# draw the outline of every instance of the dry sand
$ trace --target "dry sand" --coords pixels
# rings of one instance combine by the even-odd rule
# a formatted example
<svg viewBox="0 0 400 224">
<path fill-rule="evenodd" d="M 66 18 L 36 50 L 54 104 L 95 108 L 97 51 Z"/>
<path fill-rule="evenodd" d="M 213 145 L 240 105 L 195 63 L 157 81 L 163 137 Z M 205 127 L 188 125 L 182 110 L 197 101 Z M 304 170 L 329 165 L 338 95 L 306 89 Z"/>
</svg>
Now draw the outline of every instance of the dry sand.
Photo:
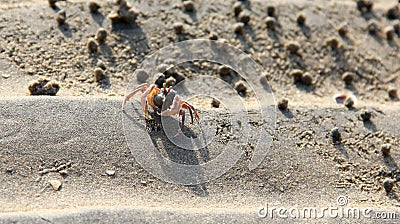
<svg viewBox="0 0 400 224">
<path fill-rule="evenodd" d="M 283 222 L 279 219 L 259 219 L 257 215 L 258 208 L 267 202 L 272 206 L 295 207 L 314 206 L 320 208 L 337 205 L 338 196 L 346 195 L 350 206 L 360 208 L 372 207 L 374 211 L 395 211 L 400 219 L 399 185 L 400 171 L 398 167 L 400 140 L 399 132 L 400 116 L 399 100 L 388 90 L 400 88 L 400 40 L 398 32 L 391 41 L 387 39 L 387 27 L 399 24 L 400 19 L 388 19 L 385 13 L 389 8 L 398 5 L 396 1 L 376 1 L 372 12 L 361 14 L 353 1 L 240 1 L 242 9 L 250 15 L 250 20 L 240 33 L 235 33 L 234 24 L 239 20 L 245 21 L 245 13 L 235 17 L 233 1 L 194 1 L 195 10 L 191 13 L 184 10 L 182 1 L 133 1 L 132 5 L 140 12 L 133 25 L 119 23 L 113 27 L 108 17 L 114 6 L 108 1 L 98 1 L 101 7 L 98 13 L 90 13 L 87 1 L 58 2 L 53 10 L 46 1 L 22 1 L 0 0 L 0 202 L 0 224 L 19 220 L 25 222 L 156 222 L 160 220 L 172 222 L 246 222 Z M 211 37 L 230 44 L 248 53 L 263 66 L 277 104 L 283 97 L 289 100 L 288 109 L 276 110 L 277 122 L 273 145 L 262 164 L 251 172 L 247 167 L 254 149 L 255 138 L 245 145 L 232 144 L 244 152 L 238 163 L 225 174 L 209 183 L 192 186 L 184 186 L 166 183 L 154 177 L 140 166 L 131 153 L 124 136 L 121 106 L 126 87 L 135 79 L 132 74 L 146 57 L 161 48 L 179 41 Z M 220 146 L 236 138 L 226 134 L 228 114 L 224 114 L 224 109 L 211 108 L 211 98 L 191 102 L 198 108 L 202 118 L 214 121 L 219 128 L 216 137 L 216 143 L 208 148 L 208 158 L 215 158 L 220 152 Z M 161 150 L 168 150 L 172 160 L 195 165 L 200 160 L 165 143 L 163 133 L 156 130 L 148 131 L 146 136 L 136 136 L 138 145 L 153 144 Z M 218 64 L 201 61 L 175 66 L 178 77 L 190 78 L 202 74 L 219 77 Z M 29 96 L 28 84 L 43 77 L 57 82 L 60 89 L 55 96 Z M 352 92 L 360 102 L 353 109 L 335 103 L 332 98 L 335 93 Z M 89 53 L 88 44 L 101 26 L 109 33 L 104 43 L 96 40 L 98 51 Z M 267 30 L 266 21 L 268 6 L 275 6 L 275 30 Z M 266 122 L 250 114 L 249 123 L 252 129 L 264 128 L 270 130 Z M 233 72 L 230 77 L 221 77 L 234 87 L 241 79 Z M 331 133 L 336 126 L 341 134 L 340 144 L 333 144 Z M 296 83 L 291 75 L 294 69 L 304 71 L 303 79 Z M 254 94 L 248 91 L 240 97 L 252 106 Z M 58 25 L 56 19 L 62 9 L 66 10 L 65 24 Z M 367 27 L 374 20 L 379 29 L 376 34 L 369 34 Z M 355 79 L 347 86 L 342 75 L 350 71 Z M 386 179 L 394 180 L 394 188 L 387 192 L 383 184 Z M 298 14 L 303 14 L 306 19 L 305 25 L 299 26 L 296 22 Z M 346 24 L 348 31 L 346 36 L 340 36 L 338 30 Z M 361 114 L 365 117 L 365 109 L 372 114 L 370 121 L 362 121 Z M 340 221 L 326 219 L 282 220 L 287 221 Z M 381 148 L 391 146 L 390 155 L 382 155 Z M 177 29 L 176 22 L 183 23 L 183 31 L 176 35 Z M 249 82 L 258 82 L 260 77 L 249 77 Z M 365 219 L 361 222 L 380 222 L 383 220 Z M 299 48 L 296 54 L 289 53 L 297 44 Z M 306 71 L 311 79 L 311 85 L 307 85 Z M 355 219 L 341 219 L 351 224 Z M 395 223 L 395 219 L 382 222 Z"/>
</svg>

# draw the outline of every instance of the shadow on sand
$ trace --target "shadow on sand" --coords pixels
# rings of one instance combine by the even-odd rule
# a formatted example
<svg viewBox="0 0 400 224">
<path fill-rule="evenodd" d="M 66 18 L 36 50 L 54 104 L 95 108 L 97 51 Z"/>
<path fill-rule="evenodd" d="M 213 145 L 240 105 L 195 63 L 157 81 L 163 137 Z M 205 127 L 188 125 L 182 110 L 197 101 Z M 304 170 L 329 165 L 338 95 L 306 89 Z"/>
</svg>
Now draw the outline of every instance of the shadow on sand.
<svg viewBox="0 0 400 224">
<path fill-rule="evenodd" d="M 165 130 L 162 125 L 161 116 L 160 116 L 154 112 L 150 112 L 150 116 L 154 119 L 146 119 L 145 127 L 136 119 L 135 119 L 125 112 L 125 114 L 132 122 L 137 123 L 141 127 L 145 128 L 155 148 L 156 148 L 163 158 L 175 163 L 187 165 L 198 165 L 203 162 L 207 162 L 209 159 L 209 154 L 208 147 L 206 146 L 202 148 L 193 141 L 191 146 L 187 146 L 185 147 L 200 148 L 199 150 L 191 150 L 182 148 L 176 145 L 165 132 Z M 192 192 L 199 196 L 207 196 L 209 193 L 204 183 L 200 184 L 186 185 Z M 179 177 L 179 174 L 171 173 L 171 166 L 160 160 L 161 167 L 163 167 L 164 175 L 168 175 L 167 179 L 174 180 Z M 198 135 L 190 128 L 185 126 L 179 130 L 188 138 L 191 139 L 197 138 Z M 189 179 L 198 180 L 204 180 L 203 176 L 204 174 L 199 166 L 193 174 L 194 176 Z M 176 119 L 172 117 L 163 117 L 164 121 L 163 122 L 165 126 L 171 122 L 178 123 Z M 135 112 L 139 114 L 139 111 Z"/>
</svg>

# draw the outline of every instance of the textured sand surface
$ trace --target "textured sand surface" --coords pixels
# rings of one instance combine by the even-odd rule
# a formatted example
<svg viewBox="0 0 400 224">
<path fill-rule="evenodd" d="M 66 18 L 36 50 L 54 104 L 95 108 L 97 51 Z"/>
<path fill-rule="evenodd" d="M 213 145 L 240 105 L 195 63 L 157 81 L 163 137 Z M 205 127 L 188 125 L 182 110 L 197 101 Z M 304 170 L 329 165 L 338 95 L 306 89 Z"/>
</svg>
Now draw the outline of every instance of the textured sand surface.
<svg viewBox="0 0 400 224">
<path fill-rule="evenodd" d="M 396 0 L 375 0 L 372 12 L 360 12 L 354 1 L 339 0 L 297 1 L 201 1 L 194 0 L 194 12 L 185 11 L 182 0 L 130 1 L 139 13 L 134 24 L 117 23 L 112 25 L 109 15 L 117 8 L 109 1 L 98 1 L 101 7 L 98 13 L 90 13 L 87 1 L 76 0 L 56 3 L 57 7 L 51 8 L 46 0 L 32 1 L 0 0 L 0 223 L 19 221 L 23 223 L 140 222 L 258 222 L 267 223 L 298 222 L 395 223 L 400 217 L 399 182 L 400 116 L 399 99 L 391 94 L 400 91 L 400 33 L 388 39 L 387 30 L 399 26 L 400 18 L 388 19 L 387 10 L 398 5 Z M 166 76 L 188 80 L 204 75 L 224 80 L 232 90 L 241 82 L 258 83 L 261 76 L 267 79 L 277 104 L 285 97 L 290 103 L 284 111 L 263 104 L 260 108 L 276 116 L 276 127 L 271 148 L 263 152 L 267 158 L 254 170 L 250 171 L 248 167 L 257 144 L 267 147 L 269 141 L 250 134 L 248 142 L 235 141 L 244 133 L 233 133 L 229 120 L 236 112 L 226 113 L 226 108 L 211 108 L 212 98 L 194 98 L 189 101 L 196 106 L 202 119 L 201 125 L 188 125 L 189 135 L 199 135 L 203 129 L 212 135 L 212 144 L 204 149 L 194 152 L 176 147 L 158 127 L 148 129 L 136 97 L 128 103 L 127 114 L 121 111 L 122 97 L 138 83 L 134 73 L 143 61 L 163 47 L 185 40 L 217 38 L 219 42 L 229 44 L 249 54 L 264 70 L 260 76 L 250 76 L 245 80 L 234 70 L 223 76 L 219 64 L 202 60 L 180 64 L 164 72 Z M 227 150 L 242 152 L 239 161 L 223 175 L 205 184 L 185 186 L 163 182 L 144 169 L 128 145 L 133 142 L 138 146 L 155 148 L 172 161 L 185 164 L 205 164 Z M 350 218 L 300 219 L 258 218 L 257 211 L 266 203 L 272 208 L 336 207 L 341 195 L 348 199 L 347 207 L 373 209 L 372 217 L 380 211 L 394 212 L 398 215 L 393 219 L 368 219 L 358 220 Z M 30 96 L 28 86 L 43 77 L 56 83 L 53 87 L 60 87 L 57 96 Z M 260 119 L 259 114 L 251 110 L 246 123 L 252 134 L 262 129 L 272 134 L 274 127 L 269 119 Z M 238 97 L 247 106 L 257 108 L 255 97 L 259 97 L 248 88 L 245 92 L 226 91 L 226 98 Z M 332 99 L 335 94 L 352 92 L 359 101 L 355 108 L 348 108 Z M 104 28 L 108 34 L 104 43 L 97 40 L 98 52 L 89 52 L 87 44 L 100 28 Z M 185 85 L 207 94 L 225 93 L 222 87 L 207 88 L 188 81 Z M 332 130 L 336 127 L 341 135 L 341 143 L 333 144 Z M 246 21 L 246 13 L 250 19 L 241 32 L 235 33 L 236 23 Z M 65 25 L 56 24 L 61 9 L 66 11 Z M 171 51 L 169 66 L 184 50 Z M 393 190 L 385 191 L 384 181 L 389 179 L 394 182 Z M 296 82 L 292 74 L 297 68 L 304 76 Z M 375 35 L 368 32 L 368 27 L 373 21 L 377 27 Z M 348 71 L 354 79 L 346 85 L 343 76 Z M 268 29 L 266 20 L 270 21 L 275 19 L 275 30 Z M 306 18 L 305 26 L 296 23 L 300 14 Z M 150 74 L 147 82 L 154 82 L 160 74 Z M 165 169 L 164 175 L 173 179 L 177 175 Z M 176 33 L 177 23 L 183 24 L 183 32 Z M 381 153 L 384 147 L 392 149 L 388 156 Z M 372 115 L 370 121 L 363 121 L 366 111 Z M 269 6 L 274 6 L 275 14 L 268 16 Z M 235 16 L 234 3 L 243 13 Z M 345 36 L 339 34 L 340 28 L 349 30 Z M 298 52 L 290 53 L 297 46 Z"/>
</svg>

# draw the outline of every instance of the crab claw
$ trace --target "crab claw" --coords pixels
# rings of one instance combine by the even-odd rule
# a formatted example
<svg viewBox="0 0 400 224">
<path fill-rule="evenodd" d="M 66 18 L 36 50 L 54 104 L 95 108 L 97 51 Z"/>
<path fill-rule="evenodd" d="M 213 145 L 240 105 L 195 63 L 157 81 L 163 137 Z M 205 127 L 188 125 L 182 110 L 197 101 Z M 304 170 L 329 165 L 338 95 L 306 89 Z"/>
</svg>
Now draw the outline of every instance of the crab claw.
<svg viewBox="0 0 400 224">
<path fill-rule="evenodd" d="M 166 110 L 161 112 L 161 116 L 170 116 L 176 114 L 178 114 L 180 110 L 181 105 L 181 101 L 179 95 L 175 95 L 175 96 L 172 103 L 171 107 Z"/>
</svg>

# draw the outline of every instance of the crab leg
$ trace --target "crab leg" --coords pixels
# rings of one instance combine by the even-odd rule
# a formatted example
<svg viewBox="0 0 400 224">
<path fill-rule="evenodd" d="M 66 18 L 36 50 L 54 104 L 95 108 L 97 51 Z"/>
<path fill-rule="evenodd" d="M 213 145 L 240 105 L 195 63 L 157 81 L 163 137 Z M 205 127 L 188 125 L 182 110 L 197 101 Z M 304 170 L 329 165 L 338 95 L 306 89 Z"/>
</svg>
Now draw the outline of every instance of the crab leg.
<svg viewBox="0 0 400 224">
<path fill-rule="evenodd" d="M 124 100 L 122 105 L 122 109 L 124 109 L 126 102 L 130 100 L 129 99 L 133 97 L 135 94 L 139 92 L 139 91 L 143 93 L 150 85 L 150 84 L 145 83 L 140 85 L 135 89 L 135 90 L 127 95 Z"/>
<path fill-rule="evenodd" d="M 155 87 L 156 89 L 156 85 L 155 84 L 151 84 L 145 91 L 142 95 L 141 98 L 141 102 L 143 110 L 145 114 L 145 116 L 149 118 L 150 116 L 148 111 L 147 98 L 149 94 L 150 93 L 152 92 Z"/>
<path fill-rule="evenodd" d="M 181 110 L 182 114 L 181 112 L 182 116 L 182 129 L 184 127 L 185 117 L 185 111 L 183 110 Z"/>
<path fill-rule="evenodd" d="M 193 114 L 192 110 L 187 104 L 183 103 L 182 106 L 183 109 L 187 109 L 189 111 L 191 118 L 191 124 L 193 124 Z M 183 120 L 183 117 L 182 118 Z"/>
<path fill-rule="evenodd" d="M 189 111 L 193 111 L 194 114 L 196 119 L 197 120 L 199 121 L 200 120 L 200 116 L 198 115 L 197 111 L 192 105 L 185 101 L 184 100 L 182 104 L 187 106 L 189 107 Z"/>
<path fill-rule="evenodd" d="M 193 124 L 193 113 L 191 108 L 189 108 L 189 112 L 191 117 L 191 124 Z"/>
<path fill-rule="evenodd" d="M 185 110 L 188 110 L 191 116 L 191 124 L 193 124 L 193 113 L 195 116 L 196 120 L 200 120 L 200 118 L 196 111 L 194 107 L 185 101 L 181 101 L 179 96 L 177 95 L 176 95 L 171 105 L 171 107 L 166 110 L 161 112 L 161 116 L 170 116 L 176 114 L 182 115 L 182 125 L 184 125 L 185 119 Z"/>
</svg>

